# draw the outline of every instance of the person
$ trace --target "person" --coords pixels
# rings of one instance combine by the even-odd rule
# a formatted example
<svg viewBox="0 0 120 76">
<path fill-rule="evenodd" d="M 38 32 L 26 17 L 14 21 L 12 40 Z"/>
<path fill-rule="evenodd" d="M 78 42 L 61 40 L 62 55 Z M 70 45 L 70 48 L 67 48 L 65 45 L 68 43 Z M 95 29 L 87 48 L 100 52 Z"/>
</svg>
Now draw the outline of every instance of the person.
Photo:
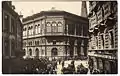
<svg viewBox="0 0 120 76">
<path fill-rule="evenodd" d="M 62 63 L 62 67 L 64 67 L 64 60 Z"/>
<path fill-rule="evenodd" d="M 99 71 L 96 69 L 95 68 L 92 74 L 99 74 Z"/>
<path fill-rule="evenodd" d="M 57 70 L 57 60 L 55 63 L 55 67 Z"/>
<path fill-rule="evenodd" d="M 61 59 L 59 59 L 59 65 L 61 63 Z"/>
</svg>

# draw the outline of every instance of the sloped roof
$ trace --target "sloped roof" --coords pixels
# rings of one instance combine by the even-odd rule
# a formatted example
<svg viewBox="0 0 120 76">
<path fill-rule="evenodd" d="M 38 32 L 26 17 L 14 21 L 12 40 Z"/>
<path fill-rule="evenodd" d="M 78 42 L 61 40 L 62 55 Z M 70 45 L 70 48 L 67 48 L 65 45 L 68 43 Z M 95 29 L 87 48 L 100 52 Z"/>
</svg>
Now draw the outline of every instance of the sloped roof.
<svg viewBox="0 0 120 76">
<path fill-rule="evenodd" d="M 57 10 L 53 9 L 55 10 L 42 11 L 38 13 L 34 14 L 31 16 L 29 16 L 25 18 L 23 18 L 23 22 L 30 20 L 34 20 L 32 19 L 37 18 L 41 16 L 52 16 L 61 15 L 66 16 L 70 16 L 74 18 L 74 17 L 79 18 L 84 20 L 88 20 L 88 19 L 74 14 L 64 11 L 60 10 Z"/>
</svg>

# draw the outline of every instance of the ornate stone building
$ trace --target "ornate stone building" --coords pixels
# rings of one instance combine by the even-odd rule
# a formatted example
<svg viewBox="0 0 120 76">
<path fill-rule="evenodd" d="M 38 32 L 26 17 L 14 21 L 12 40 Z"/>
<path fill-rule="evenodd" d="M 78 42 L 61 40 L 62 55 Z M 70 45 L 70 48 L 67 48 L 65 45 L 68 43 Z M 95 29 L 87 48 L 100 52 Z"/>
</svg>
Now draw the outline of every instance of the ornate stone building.
<svg viewBox="0 0 120 76">
<path fill-rule="evenodd" d="M 10 67 L 12 66 L 10 65 L 13 65 L 12 60 L 17 58 L 21 56 L 19 55 L 22 55 L 22 23 L 21 23 L 19 15 L 14 11 L 15 7 L 13 6 L 11 1 L 3 1 L 2 4 L 2 72 L 5 73 L 11 73 L 11 69 L 14 69 Z"/>
<path fill-rule="evenodd" d="M 38 57 L 38 58 L 43 57 L 55 58 L 64 57 L 73 57 L 78 56 L 80 57 L 81 55 L 86 56 L 87 56 L 87 51 L 88 37 L 88 30 L 87 32 L 88 26 L 88 19 L 83 17 L 78 16 L 74 14 L 68 12 L 52 9 L 48 11 L 43 11 L 39 13 L 35 14 L 31 16 L 29 16 L 23 19 L 23 49 L 25 52 L 25 57 L 31 58 Z"/>
<path fill-rule="evenodd" d="M 118 50 L 118 28 L 117 15 L 118 17 L 117 8 L 117 1 L 90 1 L 89 4 L 89 38 L 90 36 L 89 41 L 89 48 L 88 52 L 90 65 L 90 69 L 99 69 L 107 72 L 104 73 L 117 73 L 117 69 L 118 57 L 117 58 Z"/>
</svg>

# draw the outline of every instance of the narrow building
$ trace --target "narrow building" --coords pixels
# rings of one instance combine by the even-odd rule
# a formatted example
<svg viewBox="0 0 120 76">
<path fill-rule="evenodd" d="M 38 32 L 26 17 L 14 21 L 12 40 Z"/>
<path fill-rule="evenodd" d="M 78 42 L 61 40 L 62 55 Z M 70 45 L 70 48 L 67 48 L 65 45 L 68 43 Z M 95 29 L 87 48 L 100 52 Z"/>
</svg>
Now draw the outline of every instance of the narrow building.
<svg viewBox="0 0 120 76">
<path fill-rule="evenodd" d="M 45 57 L 49 57 L 49 59 L 58 58 L 72 58 L 79 57 L 84 56 L 82 57 L 87 57 L 87 53 L 88 35 L 88 31 L 87 33 L 88 27 L 88 19 L 71 13 L 65 11 L 57 10 L 53 8 L 51 10 L 47 11 L 42 11 L 39 13 L 35 14 L 31 16 L 29 16 L 23 19 L 23 49 L 25 52 L 25 58 L 33 58 L 37 57 L 38 58 Z"/>
<path fill-rule="evenodd" d="M 118 15 L 117 6 L 117 1 L 90 1 L 89 4 L 89 17 L 88 15 L 89 19 L 89 48 L 88 52 L 89 58 L 89 66 L 91 70 L 94 69 L 98 69 L 102 71 L 105 71 L 103 72 L 109 74 L 113 73 L 111 74 L 117 73 L 118 57 L 117 58 L 118 50 L 118 23 L 117 19 Z"/>
<path fill-rule="evenodd" d="M 19 15 L 14 11 L 15 7 L 13 6 L 11 1 L 3 1 L 2 4 L 2 72 L 5 73 L 12 73 L 12 69 L 14 68 L 11 68 L 13 64 L 12 61 L 13 60 L 21 56 L 19 55 L 22 55 L 22 23 L 21 23 Z"/>
</svg>

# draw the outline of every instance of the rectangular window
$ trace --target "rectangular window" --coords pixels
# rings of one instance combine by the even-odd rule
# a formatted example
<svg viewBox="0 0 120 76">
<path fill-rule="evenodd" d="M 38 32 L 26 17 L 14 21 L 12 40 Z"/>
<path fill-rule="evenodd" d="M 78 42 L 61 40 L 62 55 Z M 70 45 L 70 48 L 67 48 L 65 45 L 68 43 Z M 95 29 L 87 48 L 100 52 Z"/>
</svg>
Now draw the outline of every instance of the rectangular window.
<svg viewBox="0 0 120 76">
<path fill-rule="evenodd" d="M 10 22 L 10 20 L 9 17 L 10 19 L 9 14 L 8 16 L 5 12 L 4 14 L 4 30 L 9 32 Z"/>
<path fill-rule="evenodd" d="M 14 51 L 15 53 L 15 42 L 13 40 L 11 43 L 11 56 L 14 56 L 15 55 Z"/>
<path fill-rule="evenodd" d="M 103 50 L 104 46 L 104 37 L 105 36 L 101 35 L 101 42 L 102 44 L 101 45 Z"/>
<path fill-rule="evenodd" d="M 31 34 L 33 35 L 33 27 L 31 30 Z"/>
<path fill-rule="evenodd" d="M 35 27 L 35 34 L 38 34 L 38 28 L 36 24 Z"/>
<path fill-rule="evenodd" d="M 4 49 L 5 53 L 5 56 L 9 56 L 10 51 L 9 47 L 10 49 L 9 44 L 9 39 L 5 39 L 4 44 L 5 51 Z"/>
<path fill-rule="evenodd" d="M 14 33 L 15 31 L 15 23 L 14 19 L 11 18 L 11 32 Z"/>
<path fill-rule="evenodd" d="M 113 31 L 110 31 L 109 33 L 110 43 L 110 47 L 113 48 L 114 48 L 114 40 L 113 36 L 114 38 Z"/>
</svg>

